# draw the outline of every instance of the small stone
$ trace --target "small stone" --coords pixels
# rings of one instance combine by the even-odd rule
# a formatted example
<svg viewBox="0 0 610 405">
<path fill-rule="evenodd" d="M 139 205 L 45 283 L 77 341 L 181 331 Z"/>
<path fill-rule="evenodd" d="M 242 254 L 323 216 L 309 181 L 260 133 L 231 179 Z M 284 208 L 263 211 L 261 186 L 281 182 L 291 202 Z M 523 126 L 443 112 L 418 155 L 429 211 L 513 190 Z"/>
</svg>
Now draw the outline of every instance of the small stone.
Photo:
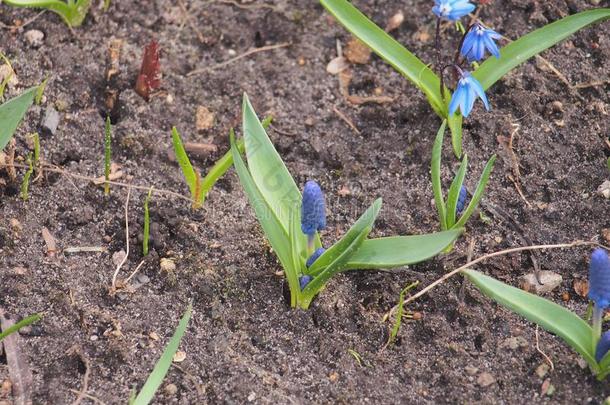
<svg viewBox="0 0 610 405">
<path fill-rule="evenodd" d="M 562 295 L 562 299 L 564 302 L 568 302 L 570 299 L 570 294 L 567 292 L 563 292 Z"/>
<path fill-rule="evenodd" d="M 603 237 L 608 244 L 610 244 L 610 228 L 604 228 L 601 233 Z"/>
<path fill-rule="evenodd" d="M 346 186 L 342 186 L 340 190 L 338 192 L 339 196 L 344 197 L 351 195 L 351 191 Z"/>
<path fill-rule="evenodd" d="M 304 122 L 305 126 L 310 127 L 314 126 L 315 123 L 313 118 L 309 117 L 307 117 Z"/>
<path fill-rule="evenodd" d="M 155 332 L 151 332 L 149 335 L 149 338 L 155 341 L 158 341 L 160 339 L 159 335 Z"/>
<path fill-rule="evenodd" d="M 299 66 L 304 66 L 306 64 L 306 60 L 302 57 L 299 57 L 297 62 Z"/>
<path fill-rule="evenodd" d="M 599 195 L 607 199 L 610 199 L 610 180 L 606 180 L 598 187 L 597 192 Z"/>
<path fill-rule="evenodd" d="M 126 252 L 123 250 L 122 250 L 115 252 L 112 256 L 112 262 L 113 262 L 115 266 L 117 266 L 122 262 L 126 255 Z"/>
<path fill-rule="evenodd" d="M 247 398 L 248 402 L 252 402 L 255 401 L 256 397 L 256 393 L 252 392 L 250 392 Z"/>
<path fill-rule="evenodd" d="M 178 388 L 175 384 L 171 383 L 165 386 L 164 390 L 166 394 L 172 396 L 176 395 Z"/>
<path fill-rule="evenodd" d="M 178 363 L 179 363 L 183 362 L 186 358 L 186 353 L 183 351 L 178 351 L 174 354 L 173 358 L 173 362 Z"/>
<path fill-rule="evenodd" d="M 477 384 L 482 387 L 487 387 L 495 383 L 496 379 L 491 374 L 487 372 L 482 372 L 477 379 Z"/>
<path fill-rule="evenodd" d="M 20 276 L 23 276 L 27 274 L 27 269 L 24 267 L 18 266 L 14 268 L 13 269 L 13 274 Z"/>
<path fill-rule="evenodd" d="M 506 348 L 510 348 L 508 349 L 514 350 L 528 346 L 528 342 L 527 341 L 524 337 L 520 336 L 515 336 L 517 337 L 512 337 L 505 339 L 501 346 L 501 347 Z"/>
<path fill-rule="evenodd" d="M 62 99 L 58 99 L 55 103 L 55 107 L 58 112 L 64 112 L 68 110 L 69 106 L 69 105 L 68 101 Z"/>
<path fill-rule="evenodd" d="M 38 30 L 32 29 L 25 32 L 24 36 L 26 40 L 31 47 L 37 48 L 43 45 L 43 41 L 45 36 L 43 32 Z"/>
<path fill-rule="evenodd" d="M 100 338 L 96 335 L 91 335 L 90 338 L 91 341 L 96 341 Z"/>
<path fill-rule="evenodd" d="M 400 11 L 398 11 L 398 12 L 388 19 L 388 21 L 385 28 L 386 32 L 390 32 L 400 27 L 404 21 L 404 14 Z"/>
<path fill-rule="evenodd" d="M 162 271 L 166 272 L 171 273 L 175 272 L 176 268 L 176 265 L 172 259 L 166 258 L 161 258 L 160 263 L 160 267 Z"/>
<path fill-rule="evenodd" d="M 583 358 L 579 357 L 577 359 L 577 363 L 580 368 L 582 369 L 586 369 L 588 367 L 588 363 Z"/>
<path fill-rule="evenodd" d="M 339 376 L 337 372 L 333 372 L 329 374 L 329 380 L 334 383 L 335 382 L 338 380 Z"/>
<path fill-rule="evenodd" d="M 20 233 L 22 230 L 22 226 L 18 219 L 14 218 L 11 218 L 9 222 L 10 226 L 15 232 Z"/>
<path fill-rule="evenodd" d="M 479 370 L 477 367 L 471 366 L 470 365 L 465 367 L 465 371 L 468 375 L 473 376 L 477 374 Z"/>
<path fill-rule="evenodd" d="M 212 128 L 214 124 L 215 114 L 208 109 L 207 107 L 203 106 L 198 106 L 196 113 L 196 129 L 199 131 L 203 131 Z"/>
<path fill-rule="evenodd" d="M 547 293 L 552 291 L 560 285 L 562 281 L 562 275 L 549 271 L 541 271 L 539 274 L 540 280 L 543 284 L 539 284 L 535 273 L 530 273 L 526 275 L 521 277 L 522 282 L 520 287 L 527 292 L 534 293 L 539 295 Z"/>
<path fill-rule="evenodd" d="M 339 74 L 339 73 L 343 71 L 349 67 L 349 63 L 345 57 L 341 56 L 339 57 L 333 58 L 328 64 L 326 68 L 327 72 L 333 75 Z"/>
<path fill-rule="evenodd" d="M 41 126 L 41 132 L 47 135 L 55 135 L 59 124 L 60 118 L 60 114 L 52 107 L 50 107 L 45 110 Z"/>
<path fill-rule="evenodd" d="M 546 363 L 542 363 L 536 368 L 535 372 L 538 377 L 542 379 L 543 378 L 545 377 L 548 372 L 550 368 L 548 364 Z"/>
</svg>

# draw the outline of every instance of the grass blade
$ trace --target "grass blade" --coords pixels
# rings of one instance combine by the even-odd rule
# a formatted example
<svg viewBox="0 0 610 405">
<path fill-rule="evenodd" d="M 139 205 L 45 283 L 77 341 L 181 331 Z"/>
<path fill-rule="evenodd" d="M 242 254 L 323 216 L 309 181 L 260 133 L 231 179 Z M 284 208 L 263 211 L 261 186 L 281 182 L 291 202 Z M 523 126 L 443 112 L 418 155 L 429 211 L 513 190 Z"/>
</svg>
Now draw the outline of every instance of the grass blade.
<svg viewBox="0 0 610 405">
<path fill-rule="evenodd" d="M 484 169 L 474 194 L 467 207 L 458 221 L 454 226 L 460 228 L 464 226 L 469 218 L 474 212 L 483 196 L 486 187 L 488 182 L 495 163 L 496 157 L 494 154 L 489 160 L 486 165 Z"/>
<path fill-rule="evenodd" d="M 301 275 L 304 267 L 304 259 L 301 254 L 296 239 L 302 232 L 300 228 L 300 210 L 295 208 L 291 213 L 290 222 L 290 236 L 291 258 L 291 266 L 284 268 L 291 295 L 291 307 L 296 307 L 300 297 L 300 290 L 299 275 Z"/>
<path fill-rule="evenodd" d="M 420 235 L 400 236 L 371 239 L 365 240 L 359 250 L 352 256 L 344 267 L 344 270 L 356 270 L 392 268 L 413 264 L 427 260 L 442 252 L 446 247 L 451 245 L 460 235 L 464 229 L 455 228 L 450 230 L 436 233 Z"/>
<path fill-rule="evenodd" d="M 444 119 L 437 133 L 432 151 L 431 166 L 431 174 L 433 191 L 435 204 L 439 217 L 442 230 L 446 230 L 446 207 L 442 191 L 441 176 L 441 170 L 442 148 L 446 125 L 446 121 Z"/>
<path fill-rule="evenodd" d="M 167 346 L 141 390 L 133 402 L 136 405 L 145 405 L 151 402 L 155 393 L 160 386 L 168 371 L 171 365 L 173 357 L 179 347 L 180 342 L 185 332 L 191 317 L 192 311 L 192 306 L 190 303 L 187 309 Z"/>
<path fill-rule="evenodd" d="M 143 255 L 145 256 L 148 254 L 149 250 L 150 226 L 150 222 L 149 205 L 153 190 L 152 185 L 147 195 L 144 202 L 144 214 L 143 237 Z"/>
<path fill-rule="evenodd" d="M 0 123 L 3 123 L 0 127 L 0 151 L 2 151 L 13 135 L 28 109 L 32 104 L 39 86 L 36 86 L 24 91 L 21 95 L 14 98 L 1 105 L 0 106 Z"/>
<path fill-rule="evenodd" d="M 181 137 L 176 127 L 172 127 L 172 142 L 176 159 L 181 169 L 191 194 L 191 196 L 195 202 L 198 195 L 197 192 L 198 175 L 194 169 L 183 145 Z"/>
<path fill-rule="evenodd" d="M 105 122 L 104 153 L 105 160 L 104 163 L 104 173 L 105 177 L 104 192 L 105 196 L 110 194 L 110 185 L 109 180 L 111 169 L 111 144 L 112 134 L 110 117 L 108 115 Z"/>
<path fill-rule="evenodd" d="M 0 342 L 6 337 L 22 328 L 40 320 L 42 318 L 42 314 L 34 314 L 27 317 L 13 325 L 8 328 L 0 333 Z"/>
<path fill-rule="evenodd" d="M 412 283 L 407 286 L 400 292 L 399 296 L 399 300 L 395 317 L 395 321 L 390 333 L 388 340 L 385 346 L 386 347 L 393 343 L 399 331 L 402 322 L 402 318 L 404 310 L 404 298 L 406 293 L 417 286 L 419 283 L 419 281 L 415 281 L 417 282 Z"/>
<path fill-rule="evenodd" d="M 447 198 L 446 215 L 446 229 L 451 229 L 455 223 L 456 219 L 456 214 L 457 204 L 461 188 L 463 184 L 465 177 L 468 164 L 468 159 L 466 155 L 464 156 L 457 173 L 454 178 L 450 187 Z"/>
<path fill-rule="evenodd" d="M 594 370 L 599 369 L 592 352 L 592 329 L 585 321 L 572 312 L 551 301 L 506 284 L 471 269 L 463 271 L 467 278 L 486 295 L 510 310 L 537 324 L 548 331 L 559 336 L 583 357 Z"/>
<path fill-rule="evenodd" d="M 554 22 L 523 36 L 517 40 L 500 49 L 500 59 L 489 58 L 472 74 L 486 90 L 511 70 L 533 56 L 556 44 L 577 31 L 591 24 L 603 21 L 610 18 L 610 8 L 600 8 L 581 12 Z"/>
</svg>

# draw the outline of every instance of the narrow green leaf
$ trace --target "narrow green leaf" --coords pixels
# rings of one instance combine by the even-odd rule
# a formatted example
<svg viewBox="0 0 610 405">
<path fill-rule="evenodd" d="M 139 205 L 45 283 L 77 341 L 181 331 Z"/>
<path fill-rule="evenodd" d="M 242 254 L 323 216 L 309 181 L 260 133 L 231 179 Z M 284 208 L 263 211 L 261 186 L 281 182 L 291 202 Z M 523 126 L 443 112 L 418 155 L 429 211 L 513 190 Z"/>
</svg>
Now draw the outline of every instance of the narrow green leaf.
<svg viewBox="0 0 610 405">
<path fill-rule="evenodd" d="M 308 270 L 307 273 L 314 276 L 320 273 L 340 256 L 347 247 L 368 227 L 372 227 L 380 211 L 382 204 L 382 199 L 378 198 L 360 217 L 344 235 L 341 239 L 323 253 Z"/>
<path fill-rule="evenodd" d="M 462 115 L 456 112 L 452 115 L 448 117 L 448 126 L 449 126 L 452 138 L 452 144 L 455 156 L 459 158 L 462 156 L 462 122 L 463 120 Z M 447 111 L 450 100 L 450 97 L 448 97 L 447 102 Z"/>
<path fill-rule="evenodd" d="M 399 296 L 399 300 L 395 317 L 395 321 L 391 330 L 386 346 L 388 346 L 393 343 L 399 331 L 402 322 L 402 318 L 404 310 L 404 302 L 405 294 L 419 284 L 419 281 L 415 281 L 417 282 L 412 283 L 407 286 L 400 292 Z"/>
<path fill-rule="evenodd" d="M 0 123 L 3 123 L 0 127 L 0 151 L 3 150 L 13 135 L 28 109 L 31 106 L 38 88 L 39 87 L 32 87 L 24 92 L 20 95 L 8 101 L 0 106 Z"/>
<path fill-rule="evenodd" d="M 464 229 L 453 229 L 446 231 L 422 235 L 400 236 L 371 239 L 364 241 L 359 250 L 351 257 L 344 267 L 344 270 L 356 270 L 392 268 L 413 264 L 427 260 L 437 255 L 454 242 L 459 236 Z"/>
<path fill-rule="evenodd" d="M 35 98 L 35 103 L 36 105 L 40 105 L 42 100 L 43 95 L 47 85 L 48 79 L 49 81 L 49 77 L 48 75 L 38 87 Z"/>
<path fill-rule="evenodd" d="M 600 369 L 607 372 L 610 372 L 610 351 L 606 353 L 599 363 Z"/>
<path fill-rule="evenodd" d="M 341 251 L 339 255 L 319 274 L 314 277 L 301 293 L 301 296 L 299 304 L 302 309 L 307 309 L 313 299 L 325 286 L 330 279 L 339 272 L 344 270 L 344 266 L 348 261 L 360 248 L 370 232 L 372 228 L 369 225 L 352 240 L 348 247 Z"/>
<path fill-rule="evenodd" d="M 104 170 L 105 178 L 104 191 L 105 195 L 110 195 L 110 189 L 109 178 L 111 170 L 111 146 L 112 134 L 111 121 L 109 116 L 107 116 L 105 122 L 104 150 Z"/>
<path fill-rule="evenodd" d="M 33 314 L 16 323 L 10 327 L 0 333 L 0 342 L 6 337 L 22 328 L 40 320 L 43 316 L 40 314 Z"/>
<path fill-rule="evenodd" d="M 184 176 L 186 182 L 189 188 L 192 198 L 196 201 L 197 195 L 197 175 L 184 148 L 180 135 L 176 127 L 172 127 L 172 140 L 175 156 Z"/>
<path fill-rule="evenodd" d="M 460 191 L 464 181 L 467 169 L 468 161 L 467 155 L 464 156 L 457 173 L 454 178 L 450 187 L 447 198 L 446 229 L 451 229 L 456 221 L 456 214 L 457 204 L 459 197 Z"/>
<path fill-rule="evenodd" d="M 272 143 L 257 116 L 246 94 L 244 94 L 243 103 L 243 128 L 246 147 L 246 155 L 250 174 L 261 194 L 276 216 L 287 234 L 288 234 L 290 215 L 293 208 L 301 205 L 301 194 L 295 182 Z M 295 235 L 300 250 L 304 250 L 307 245 L 307 240 L 305 234 Z"/>
<path fill-rule="evenodd" d="M 447 109 L 440 93 L 440 79 L 428 66 L 373 22 L 346 0 L 321 0 L 320 3 L 350 32 L 369 47 L 383 59 L 420 89 L 426 96 L 433 109 L 444 119 L 447 115 Z"/>
<path fill-rule="evenodd" d="M 529 293 L 501 282 L 493 278 L 473 270 L 468 269 L 463 272 L 470 281 L 486 295 L 510 310 L 537 324 L 548 331 L 559 336 L 584 358 L 594 370 L 599 369 L 592 351 L 592 329 L 585 321 L 572 312 L 557 304 L 541 297 Z"/>
<path fill-rule="evenodd" d="M 432 151 L 431 166 L 431 178 L 435 204 L 439 217 L 442 230 L 446 230 L 446 217 L 447 215 L 445 202 L 443 196 L 441 178 L 441 170 L 442 148 L 446 124 L 446 120 L 444 120 L 441 125 L 437 133 Z"/>
<path fill-rule="evenodd" d="M 467 207 L 460 218 L 454 226 L 458 228 L 464 227 L 465 224 L 469 218 L 474 212 L 479 203 L 482 198 L 490 176 L 493 169 L 495 163 L 496 157 L 494 154 L 489 160 L 486 165 L 483 171 L 480 179 L 472 198 L 469 203 Z"/>
<path fill-rule="evenodd" d="M 149 250 L 150 226 L 149 204 L 153 191 L 153 187 L 151 186 L 147 195 L 144 202 L 144 213 L 143 236 L 143 255 L 145 256 L 148 254 Z"/>
<path fill-rule="evenodd" d="M 171 365 L 174 355 L 177 351 L 181 340 L 185 332 L 191 317 L 192 310 L 192 306 L 190 303 L 187 309 L 167 346 L 141 390 L 133 402 L 136 405 L 145 405 L 151 402 L 157 390 L 162 383 Z"/>
<path fill-rule="evenodd" d="M 556 44 L 577 31 L 591 24 L 603 21 L 610 18 L 610 8 L 599 8 L 585 11 L 565 17 L 523 36 L 517 40 L 500 49 L 500 59 L 489 57 L 472 75 L 480 82 L 484 89 L 487 89 L 511 70 L 535 55 Z"/>
<path fill-rule="evenodd" d="M 230 133 L 231 150 L 233 155 L 234 165 L 244 190 L 260 224 L 268 240 L 279 259 L 284 269 L 292 267 L 291 250 L 288 231 L 284 228 L 258 188 L 247 169 L 235 142 L 234 133 L 232 129 Z"/>
<path fill-rule="evenodd" d="M 24 176 L 20 189 L 20 196 L 24 201 L 28 199 L 28 194 L 30 179 L 32 174 L 34 170 L 33 159 L 32 153 L 29 153 L 27 158 L 28 168 Z"/>
<path fill-rule="evenodd" d="M 302 232 L 300 228 L 300 210 L 295 208 L 291 213 L 290 220 L 290 241 L 292 265 L 288 267 L 284 268 L 290 291 L 291 299 L 291 307 L 296 307 L 300 296 L 300 290 L 299 275 L 302 274 L 302 270 L 304 266 L 304 260 L 299 249 L 297 239 Z"/>
<path fill-rule="evenodd" d="M 206 196 L 218 180 L 218 179 L 224 175 L 233 164 L 233 159 L 232 152 L 229 150 L 224 156 L 217 161 L 202 180 L 198 198 L 197 200 L 202 206 Z M 241 154 L 245 151 L 245 144 L 243 139 L 238 139 L 236 146 Z"/>
</svg>

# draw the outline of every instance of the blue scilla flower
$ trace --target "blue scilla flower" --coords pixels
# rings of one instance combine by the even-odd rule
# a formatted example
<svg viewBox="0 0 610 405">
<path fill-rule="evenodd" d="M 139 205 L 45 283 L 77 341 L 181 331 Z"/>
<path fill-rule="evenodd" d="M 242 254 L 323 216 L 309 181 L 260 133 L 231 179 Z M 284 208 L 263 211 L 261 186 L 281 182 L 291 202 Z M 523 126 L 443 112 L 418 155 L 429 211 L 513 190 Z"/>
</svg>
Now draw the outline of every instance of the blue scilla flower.
<svg viewBox="0 0 610 405">
<path fill-rule="evenodd" d="M 467 0 L 435 0 L 435 5 L 431 10 L 440 18 L 444 18 L 451 21 L 456 21 L 462 17 L 472 12 L 477 7 L 471 3 Z"/>
<path fill-rule="evenodd" d="M 305 185 L 302 198 L 301 217 L 301 231 L 305 234 L 312 240 L 314 233 L 326 227 L 326 221 L 324 195 L 319 185 L 314 181 L 308 181 Z"/>
<path fill-rule="evenodd" d="M 467 71 L 459 70 L 461 76 L 458 82 L 457 87 L 454 93 L 453 93 L 449 107 L 449 113 L 450 115 L 456 112 L 459 106 L 461 112 L 464 117 L 468 116 L 472 109 L 475 101 L 477 97 L 480 97 L 488 111 L 491 109 L 489 103 L 481 84 Z"/>
<path fill-rule="evenodd" d="M 456 211 L 457 215 L 460 215 L 466 206 L 467 198 L 468 200 L 468 195 L 467 190 L 465 186 L 462 186 L 460 190 L 456 207 Z"/>
<path fill-rule="evenodd" d="M 603 309 L 610 306 L 610 259 L 606 251 L 601 248 L 597 248 L 592 252 L 589 270 L 589 291 L 588 295 L 598 308 Z"/>
<path fill-rule="evenodd" d="M 610 330 L 604 333 L 601 337 L 597 344 L 595 356 L 597 362 L 600 362 L 603 358 L 610 350 Z"/>
<path fill-rule="evenodd" d="M 484 58 L 486 50 L 497 58 L 500 57 L 499 49 L 494 41 L 501 38 L 502 36 L 493 30 L 485 27 L 477 21 L 469 30 L 464 38 L 460 52 L 469 62 L 482 60 Z"/>
<path fill-rule="evenodd" d="M 299 278 L 300 289 L 303 290 L 311 281 L 312 280 L 312 276 L 308 275 L 304 275 Z"/>
<path fill-rule="evenodd" d="M 309 268 L 325 251 L 325 249 L 323 248 L 319 248 L 307 259 L 306 264 L 306 266 Z"/>
</svg>

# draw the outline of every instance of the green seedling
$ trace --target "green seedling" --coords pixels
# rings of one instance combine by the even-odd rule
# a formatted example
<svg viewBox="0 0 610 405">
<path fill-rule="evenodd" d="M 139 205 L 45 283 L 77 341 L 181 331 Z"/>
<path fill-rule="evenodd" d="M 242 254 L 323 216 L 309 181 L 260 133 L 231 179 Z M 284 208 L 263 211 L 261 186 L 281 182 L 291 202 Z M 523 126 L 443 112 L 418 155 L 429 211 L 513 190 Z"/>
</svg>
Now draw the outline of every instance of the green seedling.
<svg viewBox="0 0 610 405">
<path fill-rule="evenodd" d="M 107 197 L 110 193 L 110 183 L 111 161 L 111 157 L 112 149 L 111 151 L 112 132 L 111 121 L 109 116 L 105 120 L 104 143 L 104 174 L 105 178 L 104 189 L 104 193 Z"/>
<path fill-rule="evenodd" d="M 49 79 L 48 75 L 39 86 L 35 97 L 35 102 L 36 106 L 41 104 L 43 95 L 47 85 Z"/>
<path fill-rule="evenodd" d="M 64 1 L 60 0 L 3 0 L 4 3 L 11 6 L 30 8 L 40 8 L 52 11 L 59 15 L 70 28 L 81 26 L 85 18 L 91 5 L 91 0 L 68 0 Z"/>
<path fill-rule="evenodd" d="M 390 333 L 386 346 L 391 345 L 395 340 L 400 328 L 402 320 L 404 309 L 404 303 L 405 295 L 412 289 L 419 285 L 419 281 L 414 282 L 408 285 L 400 292 L 399 297 L 399 301 L 397 307 L 396 316 L 395 321 Z"/>
<path fill-rule="evenodd" d="M 308 308 L 315 297 L 335 274 L 349 270 L 395 268 L 423 261 L 435 256 L 452 243 L 461 234 L 462 228 L 432 234 L 369 239 L 368 236 L 381 209 L 382 202 L 379 198 L 370 206 L 338 242 L 321 253 L 322 244 L 316 230 L 306 232 L 306 225 L 312 218 L 309 202 L 304 204 L 299 190 L 256 115 L 246 95 L 243 97 L 243 129 L 248 167 L 243 160 L 232 130 L 230 136 L 231 148 L 235 168 L 248 199 L 265 234 L 284 270 L 290 291 L 290 303 L 292 307 Z M 323 206 L 323 196 L 319 190 L 314 197 Z M 319 210 L 314 209 L 316 216 L 326 215 Z M 305 212 L 302 216 L 301 209 Z"/>
<path fill-rule="evenodd" d="M 179 348 L 180 342 L 185 332 L 191 317 L 192 311 L 192 306 L 190 303 L 187 309 L 166 348 L 145 383 L 140 392 L 134 397 L 133 393 L 128 402 L 131 405 L 147 405 L 152 401 L 156 392 L 162 383 L 172 363 L 173 357 Z"/>
<path fill-rule="evenodd" d="M 0 342 L 12 333 L 16 332 L 22 328 L 30 325 L 38 321 L 42 318 L 42 314 L 36 314 L 29 316 L 18 322 L 0 333 Z"/>
<path fill-rule="evenodd" d="M 35 133 L 31 135 L 33 140 L 34 146 L 34 150 L 33 154 L 29 153 L 26 160 L 28 164 L 28 168 L 24 176 L 20 189 L 20 196 L 24 201 L 28 199 L 29 183 L 34 170 L 38 170 L 40 166 L 39 162 L 40 156 L 40 144 L 39 135 Z"/>
<path fill-rule="evenodd" d="M 153 191 L 153 187 L 151 187 L 145 199 L 144 204 L 144 217 L 143 240 L 143 255 L 145 256 L 149 253 L 150 224 L 149 203 Z"/>
<path fill-rule="evenodd" d="M 4 101 L 4 93 L 6 89 L 6 87 L 15 74 L 15 72 L 10 61 L 6 56 L 4 53 L 0 52 L 0 58 L 4 61 L 5 65 L 9 67 L 10 73 L 5 76 L 3 80 L 0 84 L 0 101 Z"/>
</svg>

